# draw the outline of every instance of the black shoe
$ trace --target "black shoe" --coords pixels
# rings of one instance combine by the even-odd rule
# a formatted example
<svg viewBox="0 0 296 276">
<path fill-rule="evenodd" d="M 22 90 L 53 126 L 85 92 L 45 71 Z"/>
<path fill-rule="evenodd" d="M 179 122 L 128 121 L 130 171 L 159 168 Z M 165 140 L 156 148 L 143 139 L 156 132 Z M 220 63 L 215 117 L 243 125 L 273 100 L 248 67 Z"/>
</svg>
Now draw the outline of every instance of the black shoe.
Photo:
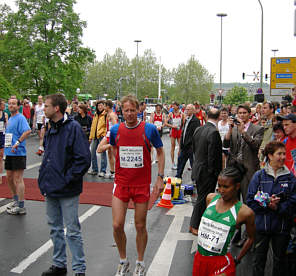
<svg viewBox="0 0 296 276">
<path fill-rule="evenodd" d="M 67 268 L 60 268 L 53 265 L 48 269 L 49 270 L 43 272 L 41 276 L 63 276 L 67 274 Z"/>
<path fill-rule="evenodd" d="M 235 244 L 236 247 L 242 247 L 246 241 L 246 240 L 247 239 L 243 238 L 236 243 Z"/>
<path fill-rule="evenodd" d="M 85 276 L 85 273 L 75 273 L 75 276 Z"/>
</svg>

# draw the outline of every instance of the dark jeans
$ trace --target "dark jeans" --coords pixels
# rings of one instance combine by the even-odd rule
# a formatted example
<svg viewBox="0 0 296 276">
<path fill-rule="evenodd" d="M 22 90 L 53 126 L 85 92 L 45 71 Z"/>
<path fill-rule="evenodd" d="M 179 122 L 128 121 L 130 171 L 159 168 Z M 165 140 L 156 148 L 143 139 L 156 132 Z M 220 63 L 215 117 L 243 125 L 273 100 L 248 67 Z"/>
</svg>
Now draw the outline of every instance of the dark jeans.
<svg viewBox="0 0 296 276">
<path fill-rule="evenodd" d="M 176 177 L 181 178 L 182 178 L 182 176 L 186 163 L 188 160 L 189 159 L 191 167 L 192 167 L 193 161 L 193 153 L 189 151 L 187 151 L 181 150 L 179 156 L 178 155 L 177 172 Z"/>
<path fill-rule="evenodd" d="M 272 272 L 272 276 L 280 276 L 284 275 L 285 271 L 285 267 L 283 262 L 288 244 L 290 239 L 290 235 L 270 234 L 261 234 L 256 231 L 255 244 L 255 253 L 253 263 L 253 276 L 264 276 L 264 272 L 270 240 L 271 241 L 272 249 L 273 265 Z"/>
</svg>

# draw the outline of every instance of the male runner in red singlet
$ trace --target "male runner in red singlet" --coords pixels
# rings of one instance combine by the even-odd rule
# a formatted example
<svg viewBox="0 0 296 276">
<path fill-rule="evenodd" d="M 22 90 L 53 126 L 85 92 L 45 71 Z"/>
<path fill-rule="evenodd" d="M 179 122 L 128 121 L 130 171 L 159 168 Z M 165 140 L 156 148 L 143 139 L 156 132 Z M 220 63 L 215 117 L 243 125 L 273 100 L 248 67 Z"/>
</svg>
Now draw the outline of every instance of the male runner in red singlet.
<svg viewBox="0 0 296 276">
<path fill-rule="evenodd" d="M 200 121 L 201 126 L 203 126 L 206 122 L 206 116 L 205 112 L 201 109 L 200 104 L 197 102 L 194 103 L 194 104 L 196 111 L 195 116 L 196 114 L 196 116 Z"/>
<path fill-rule="evenodd" d="M 169 127 L 171 128 L 170 136 L 171 138 L 171 152 L 172 168 L 173 170 L 177 170 L 177 166 L 174 161 L 175 151 L 176 141 L 176 139 L 180 147 L 180 140 L 182 131 L 182 127 L 184 123 L 185 117 L 181 112 L 179 109 L 179 105 L 177 102 L 173 102 L 172 106 L 173 110 L 173 112 L 169 113 L 165 124 Z M 179 156 L 180 149 L 179 147 L 179 151 L 178 154 Z M 171 123 L 168 122 L 171 121 Z"/>
<path fill-rule="evenodd" d="M 151 114 L 150 119 L 150 123 L 154 124 L 156 127 L 159 133 L 160 137 L 162 137 L 163 131 L 163 127 L 165 120 L 165 115 L 166 114 L 162 113 L 162 105 L 160 104 L 156 104 L 155 108 L 155 112 Z M 151 157 L 153 161 L 153 147 L 151 150 Z M 151 163 L 153 164 L 158 162 L 158 160 L 156 160 Z"/>
<path fill-rule="evenodd" d="M 129 275 L 129 264 L 126 254 L 126 237 L 124 228 L 126 213 L 129 201 L 132 199 L 135 206 L 135 218 L 137 253 L 138 256 L 133 276 L 138 276 L 145 275 L 144 254 L 147 243 L 146 219 L 150 194 L 151 172 L 151 155 L 150 157 L 151 144 L 156 148 L 158 161 L 158 176 L 153 188 L 153 198 L 159 196 L 161 190 L 163 189 L 164 157 L 163 145 L 156 127 L 152 124 L 137 120 L 137 114 L 139 111 L 139 104 L 135 96 L 129 95 L 122 98 L 122 110 L 125 121 L 124 123 L 117 124 L 110 129 L 110 143 L 113 147 L 113 151 L 116 159 L 115 168 L 115 177 L 112 202 L 113 230 L 113 234 L 120 256 L 120 262 L 115 276 L 122 276 Z"/>
</svg>

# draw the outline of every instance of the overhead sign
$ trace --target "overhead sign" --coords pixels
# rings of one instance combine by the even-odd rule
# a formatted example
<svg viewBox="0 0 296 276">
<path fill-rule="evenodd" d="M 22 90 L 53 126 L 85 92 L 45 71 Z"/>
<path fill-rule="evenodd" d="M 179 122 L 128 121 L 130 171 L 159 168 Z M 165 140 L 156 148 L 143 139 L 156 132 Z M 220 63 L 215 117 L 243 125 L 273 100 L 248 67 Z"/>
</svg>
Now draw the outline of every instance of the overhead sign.
<svg viewBox="0 0 296 276">
<path fill-rule="evenodd" d="M 290 93 L 290 89 L 296 85 L 296 57 L 279 57 L 281 58 L 273 57 L 275 58 L 271 58 L 271 63 L 270 86 L 270 95 L 273 96 L 282 96 L 288 94 L 286 93 Z"/>
</svg>

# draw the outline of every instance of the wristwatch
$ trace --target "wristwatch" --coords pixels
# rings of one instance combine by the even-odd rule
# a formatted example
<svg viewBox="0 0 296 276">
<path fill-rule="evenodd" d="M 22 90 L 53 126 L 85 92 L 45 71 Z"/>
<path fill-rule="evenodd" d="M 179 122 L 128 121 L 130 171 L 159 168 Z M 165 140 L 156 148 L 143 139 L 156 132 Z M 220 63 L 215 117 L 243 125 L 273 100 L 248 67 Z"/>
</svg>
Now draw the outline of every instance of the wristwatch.
<svg viewBox="0 0 296 276">
<path fill-rule="evenodd" d="M 158 173 L 158 175 L 163 181 L 164 177 L 164 174 Z"/>
<path fill-rule="evenodd" d="M 18 140 L 15 142 L 15 146 L 18 146 L 21 142 Z"/>
</svg>

